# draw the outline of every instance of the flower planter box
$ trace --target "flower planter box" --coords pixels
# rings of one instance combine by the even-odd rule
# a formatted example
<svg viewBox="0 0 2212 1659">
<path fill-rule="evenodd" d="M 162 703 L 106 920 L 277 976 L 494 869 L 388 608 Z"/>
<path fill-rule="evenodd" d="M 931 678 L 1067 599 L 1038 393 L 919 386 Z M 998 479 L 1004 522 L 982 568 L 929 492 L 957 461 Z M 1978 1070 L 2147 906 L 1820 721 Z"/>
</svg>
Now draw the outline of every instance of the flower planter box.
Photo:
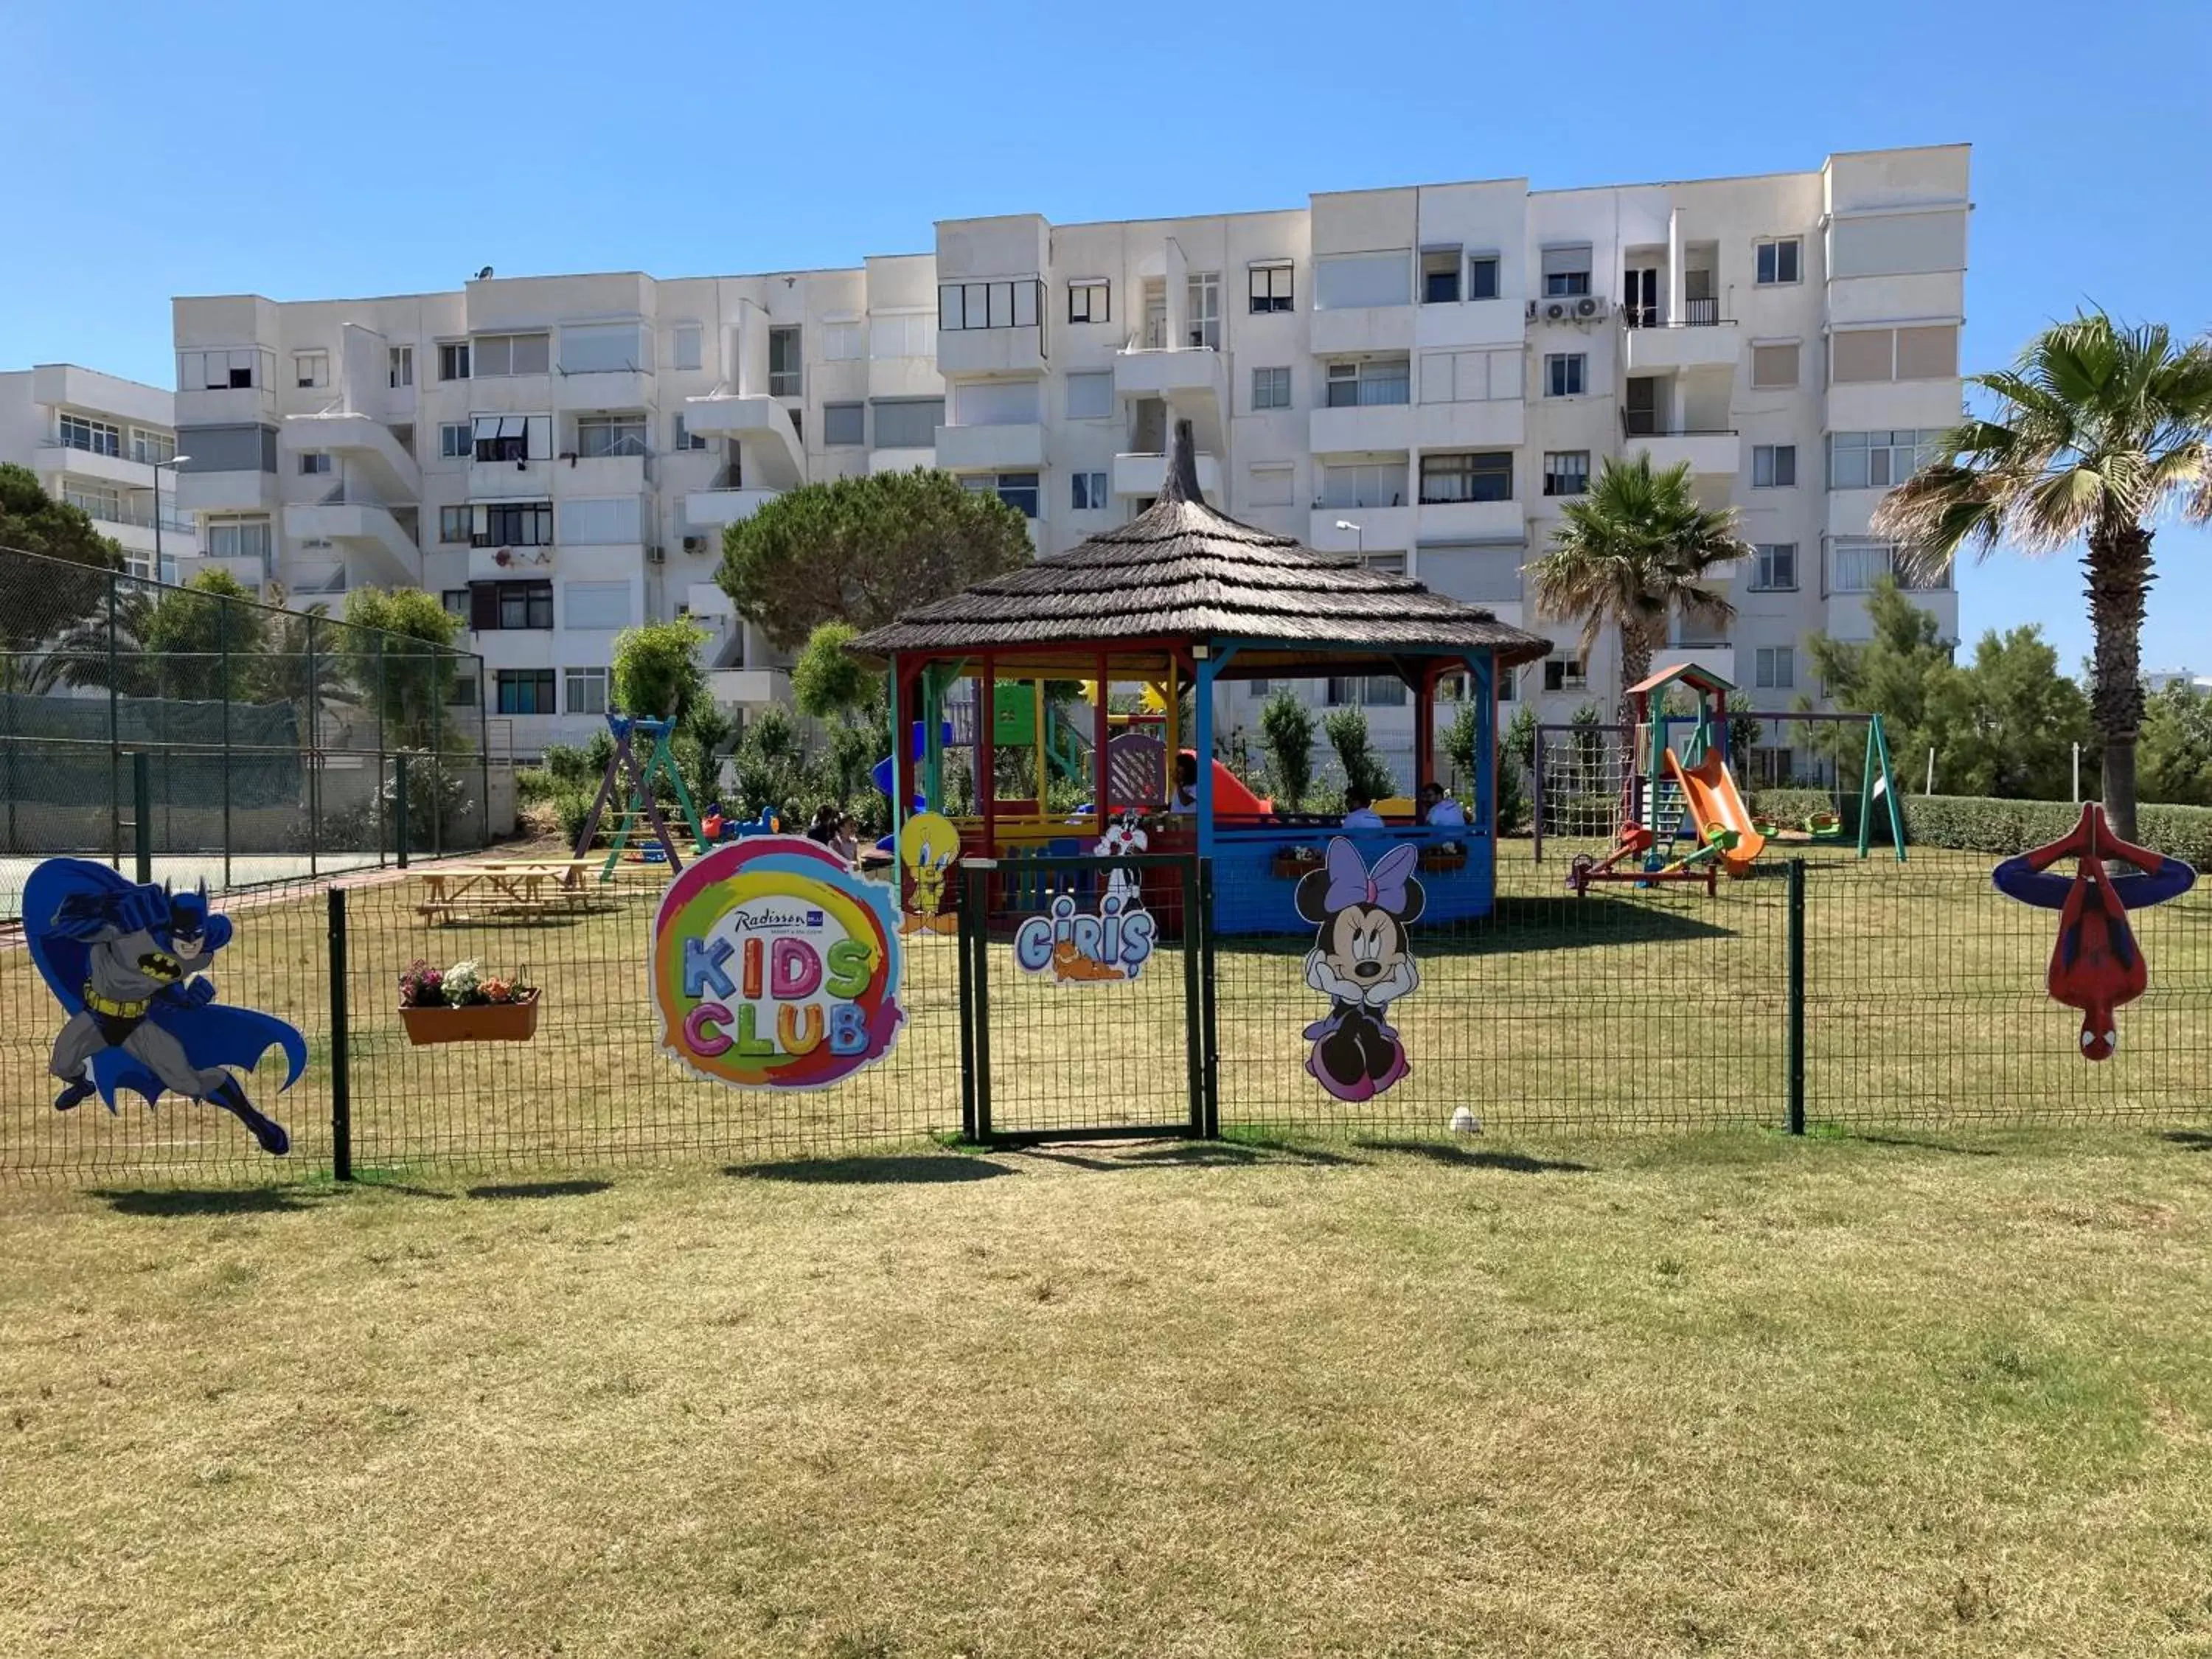
<svg viewBox="0 0 2212 1659">
<path fill-rule="evenodd" d="M 1277 854 L 1272 862 L 1272 872 L 1277 878 L 1296 880 L 1308 873 L 1323 867 L 1322 860 L 1317 858 L 1300 859 Z"/>
<path fill-rule="evenodd" d="M 536 989 L 513 1003 L 460 1006 L 404 1006 L 399 1011 L 410 1043 L 416 1046 L 465 1042 L 523 1042 L 532 1039 L 537 1028 L 541 993 Z"/>
<path fill-rule="evenodd" d="M 1423 849 L 1419 858 L 1418 867 L 1422 872 L 1449 872 L 1466 869 L 1468 855 L 1462 851 L 1447 851 L 1437 848 Z"/>
</svg>

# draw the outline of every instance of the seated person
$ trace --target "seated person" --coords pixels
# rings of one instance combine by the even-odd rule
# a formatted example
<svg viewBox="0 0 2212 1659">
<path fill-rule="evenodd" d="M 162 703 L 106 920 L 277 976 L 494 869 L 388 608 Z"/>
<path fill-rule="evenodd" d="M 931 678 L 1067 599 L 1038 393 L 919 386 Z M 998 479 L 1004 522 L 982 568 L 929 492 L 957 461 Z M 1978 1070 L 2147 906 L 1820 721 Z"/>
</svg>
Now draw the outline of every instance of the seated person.
<svg viewBox="0 0 2212 1659">
<path fill-rule="evenodd" d="M 817 808 L 811 822 L 805 833 L 806 838 L 825 846 L 832 845 L 836 835 L 842 810 L 834 803 L 823 803 Z"/>
<path fill-rule="evenodd" d="M 1427 826 L 1443 828 L 1465 828 L 1468 823 L 1464 808 L 1457 799 L 1447 794 L 1440 784 L 1432 781 L 1422 787 L 1419 795 L 1419 821 Z"/>
<path fill-rule="evenodd" d="M 1180 812 L 1195 812 L 1198 805 L 1196 791 L 1197 767 L 1194 756 L 1179 752 L 1176 757 L 1176 786 L 1171 802 L 1172 810 Z"/>
<path fill-rule="evenodd" d="M 856 816 L 847 811 L 840 817 L 832 837 L 828 843 L 831 849 L 849 866 L 854 863 L 859 854 L 859 826 Z"/>
<path fill-rule="evenodd" d="M 1384 821 L 1374 807 L 1370 798 L 1363 790 L 1352 789 L 1347 791 L 1346 800 L 1346 810 L 1341 820 L 1341 827 L 1346 830 L 1379 830 L 1384 828 Z"/>
</svg>

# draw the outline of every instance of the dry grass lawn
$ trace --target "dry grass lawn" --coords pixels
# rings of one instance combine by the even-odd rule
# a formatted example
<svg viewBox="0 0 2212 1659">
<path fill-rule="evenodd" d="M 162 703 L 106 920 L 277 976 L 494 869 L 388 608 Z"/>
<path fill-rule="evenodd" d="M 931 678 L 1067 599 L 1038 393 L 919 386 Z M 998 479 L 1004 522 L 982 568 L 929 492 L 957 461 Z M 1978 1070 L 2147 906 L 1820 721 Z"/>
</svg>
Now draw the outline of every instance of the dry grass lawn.
<svg viewBox="0 0 2212 1659">
<path fill-rule="evenodd" d="M 1735 1135 L 1565 1145 L 1137 1146 L 975 1158 L 936 1154 L 474 1188 L 449 1185 L 7 1192 L 9 1260 L 0 1296 L 0 1653 L 25 1656 L 697 1655 L 895 1656 L 2205 1654 L 2212 1635 L 2212 1134 L 2136 1132 L 1895 1141 Z"/>
</svg>

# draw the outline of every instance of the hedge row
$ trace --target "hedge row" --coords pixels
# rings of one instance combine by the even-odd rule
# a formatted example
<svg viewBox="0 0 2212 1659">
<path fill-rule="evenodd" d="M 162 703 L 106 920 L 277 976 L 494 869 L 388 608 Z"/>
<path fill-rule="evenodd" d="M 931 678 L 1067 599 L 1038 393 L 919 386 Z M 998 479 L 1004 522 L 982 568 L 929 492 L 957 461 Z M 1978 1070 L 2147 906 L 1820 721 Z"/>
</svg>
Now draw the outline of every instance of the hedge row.
<svg viewBox="0 0 2212 1659">
<path fill-rule="evenodd" d="M 2071 829 L 2078 820 L 2081 808 L 2075 804 L 1986 798 L 1912 795 L 1903 798 L 1908 843 L 2009 855 L 2052 841 Z M 2212 808 L 2147 804 L 2138 806 L 2137 838 L 2142 844 L 2203 870 L 2212 870 Z"/>
</svg>

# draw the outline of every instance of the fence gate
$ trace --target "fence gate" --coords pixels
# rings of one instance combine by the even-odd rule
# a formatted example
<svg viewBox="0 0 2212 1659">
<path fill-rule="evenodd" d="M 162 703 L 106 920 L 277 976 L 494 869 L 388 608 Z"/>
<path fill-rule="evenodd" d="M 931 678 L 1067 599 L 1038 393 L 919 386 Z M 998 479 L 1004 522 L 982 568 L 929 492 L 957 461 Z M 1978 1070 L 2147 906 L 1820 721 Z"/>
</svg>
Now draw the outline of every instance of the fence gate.
<svg viewBox="0 0 2212 1659">
<path fill-rule="evenodd" d="M 1096 857 L 1050 853 L 963 863 L 963 1119 L 975 1140 L 1004 1143 L 1128 1135 L 1213 1133 L 1210 904 L 1206 871 L 1197 857 L 1176 854 Z"/>
</svg>

